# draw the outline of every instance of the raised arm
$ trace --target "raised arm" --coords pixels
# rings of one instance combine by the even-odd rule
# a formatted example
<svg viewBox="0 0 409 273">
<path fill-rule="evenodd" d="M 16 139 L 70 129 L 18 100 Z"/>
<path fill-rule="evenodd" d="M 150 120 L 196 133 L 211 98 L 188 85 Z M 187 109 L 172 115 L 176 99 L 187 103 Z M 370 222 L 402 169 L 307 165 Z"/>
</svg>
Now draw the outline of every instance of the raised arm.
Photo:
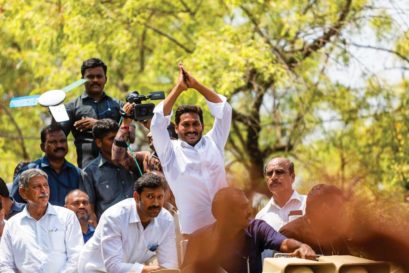
<svg viewBox="0 0 409 273">
<path fill-rule="evenodd" d="M 135 157 L 141 167 L 144 158 L 147 152 L 135 152 L 133 155 L 127 152 L 128 147 L 127 142 L 130 141 L 131 131 L 130 133 L 131 127 L 132 119 L 128 117 L 124 117 L 121 125 L 115 137 L 114 142 L 112 146 L 112 160 L 115 164 L 120 165 L 130 171 L 136 172 L 138 171 L 133 156 Z M 130 115 L 134 106 L 134 104 L 127 102 L 123 107 L 124 112 Z"/>
</svg>

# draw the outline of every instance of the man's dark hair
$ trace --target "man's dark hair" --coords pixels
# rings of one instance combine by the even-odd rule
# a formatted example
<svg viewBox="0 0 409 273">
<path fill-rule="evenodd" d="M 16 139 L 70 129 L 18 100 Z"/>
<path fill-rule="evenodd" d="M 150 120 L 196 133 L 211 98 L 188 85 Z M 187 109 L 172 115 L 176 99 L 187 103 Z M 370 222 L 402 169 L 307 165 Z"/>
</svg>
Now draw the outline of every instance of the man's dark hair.
<svg viewBox="0 0 409 273">
<path fill-rule="evenodd" d="M 5 197 L 9 197 L 9 191 L 7 186 L 5 182 L 1 177 L 0 179 L 0 196 Z"/>
<path fill-rule="evenodd" d="M 83 79 L 85 72 L 86 69 L 97 67 L 102 67 L 104 71 L 106 77 L 107 73 L 107 67 L 105 63 L 104 62 L 97 58 L 91 58 L 84 61 L 81 67 L 81 74 Z"/>
<path fill-rule="evenodd" d="M 196 113 L 199 117 L 201 123 L 203 126 L 203 114 L 202 110 L 199 106 L 189 105 L 182 105 L 178 107 L 175 114 L 175 122 L 177 126 L 180 122 L 180 116 L 185 113 Z"/>
<path fill-rule="evenodd" d="M 161 176 L 157 175 L 153 173 L 145 173 L 135 181 L 134 186 L 134 191 L 140 194 L 143 192 L 144 188 L 148 188 L 153 189 L 161 187 L 161 188 L 165 189 L 165 185 L 164 178 Z"/>
<path fill-rule="evenodd" d="M 59 123 L 54 123 L 42 129 L 40 134 L 41 136 L 41 144 L 44 144 L 46 142 L 46 138 L 48 134 L 53 132 L 62 131 L 63 131 L 65 135 L 65 133 L 62 127 Z"/>
<path fill-rule="evenodd" d="M 97 122 L 93 125 L 92 130 L 92 131 L 94 138 L 98 139 L 102 139 L 111 132 L 116 132 L 119 130 L 119 126 L 117 122 L 111 119 L 107 118 L 105 119 L 97 120 Z"/>
</svg>

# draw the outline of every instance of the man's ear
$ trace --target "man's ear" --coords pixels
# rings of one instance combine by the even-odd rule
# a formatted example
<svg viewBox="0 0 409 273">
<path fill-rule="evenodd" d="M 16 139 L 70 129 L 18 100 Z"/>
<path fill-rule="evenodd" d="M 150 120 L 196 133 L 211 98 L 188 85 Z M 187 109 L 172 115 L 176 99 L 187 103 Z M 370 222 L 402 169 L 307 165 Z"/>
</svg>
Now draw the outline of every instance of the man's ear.
<svg viewBox="0 0 409 273">
<path fill-rule="evenodd" d="M 43 153 L 44 152 L 45 154 L 45 143 L 42 143 L 41 142 L 40 147 Z"/>
<path fill-rule="evenodd" d="M 138 202 L 140 199 L 140 197 L 137 191 L 134 191 L 133 194 L 133 198 L 136 199 L 134 200 Z"/>
<path fill-rule="evenodd" d="M 23 186 L 22 189 L 20 186 L 18 190 L 19 192 L 19 193 L 23 200 L 27 200 L 26 195 L 26 190 Z"/>
<path fill-rule="evenodd" d="M 100 149 L 102 148 L 102 143 L 101 139 L 95 138 L 95 142 L 96 146 Z"/>
</svg>

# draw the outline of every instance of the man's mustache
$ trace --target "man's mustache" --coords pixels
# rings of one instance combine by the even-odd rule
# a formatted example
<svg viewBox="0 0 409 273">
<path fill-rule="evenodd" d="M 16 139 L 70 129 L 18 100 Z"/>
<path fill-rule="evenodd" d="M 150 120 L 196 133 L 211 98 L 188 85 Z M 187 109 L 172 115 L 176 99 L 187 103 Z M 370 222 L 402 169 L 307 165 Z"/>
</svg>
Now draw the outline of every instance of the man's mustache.
<svg viewBox="0 0 409 273">
<path fill-rule="evenodd" d="M 152 207 L 148 207 L 148 210 L 158 209 L 162 209 L 161 208 L 160 206 L 150 206 Z"/>
</svg>

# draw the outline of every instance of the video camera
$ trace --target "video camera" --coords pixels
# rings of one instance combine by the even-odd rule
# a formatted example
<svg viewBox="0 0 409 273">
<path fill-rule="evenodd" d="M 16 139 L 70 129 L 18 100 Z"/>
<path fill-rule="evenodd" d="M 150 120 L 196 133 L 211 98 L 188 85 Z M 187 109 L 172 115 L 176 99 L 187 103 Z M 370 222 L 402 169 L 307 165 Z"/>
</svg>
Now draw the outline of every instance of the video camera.
<svg viewBox="0 0 409 273">
<path fill-rule="evenodd" d="M 152 103 L 148 103 L 142 104 L 142 101 L 147 100 L 160 100 L 165 98 L 164 92 L 162 91 L 158 91 L 152 92 L 148 95 L 147 96 L 139 94 L 139 92 L 137 91 L 133 91 L 127 95 L 126 100 L 127 102 L 136 104 L 134 108 L 130 117 L 135 120 L 138 121 L 145 121 L 151 119 L 153 116 L 153 112 L 155 105 Z M 122 116 L 127 116 L 126 114 L 121 112 Z"/>
</svg>

